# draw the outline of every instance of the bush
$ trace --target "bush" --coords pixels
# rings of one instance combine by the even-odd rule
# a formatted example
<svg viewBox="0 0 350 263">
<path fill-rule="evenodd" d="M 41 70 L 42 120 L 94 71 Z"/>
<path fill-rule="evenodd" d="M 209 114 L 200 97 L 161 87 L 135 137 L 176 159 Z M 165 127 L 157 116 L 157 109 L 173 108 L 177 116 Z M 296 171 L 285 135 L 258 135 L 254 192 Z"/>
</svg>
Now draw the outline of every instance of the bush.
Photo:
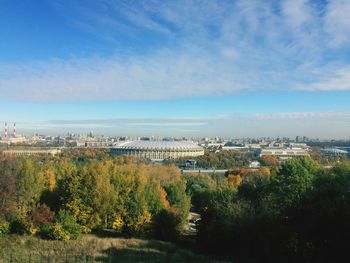
<svg viewBox="0 0 350 263">
<path fill-rule="evenodd" d="M 50 227 L 46 228 L 47 233 L 46 234 L 50 239 L 59 240 L 74 240 L 78 238 L 81 234 L 82 229 L 80 225 L 76 222 L 76 220 L 72 214 L 68 211 L 64 210 L 60 210 L 54 224 Z"/>
<path fill-rule="evenodd" d="M 2 236 L 7 235 L 10 231 L 10 226 L 9 222 L 5 222 L 7 221 L 0 223 L 0 236 Z"/>
<path fill-rule="evenodd" d="M 47 205 L 44 204 L 40 206 L 40 207 L 32 209 L 31 214 L 31 219 L 34 225 L 41 228 L 44 226 L 50 225 L 52 222 L 54 218 L 55 213 L 52 211 L 50 209 Z"/>
<path fill-rule="evenodd" d="M 23 234 L 27 234 L 31 235 L 36 234 L 38 230 L 29 219 L 21 219 L 15 218 L 17 219 L 13 219 L 10 223 L 10 232 L 13 233 L 23 235 Z"/>
<path fill-rule="evenodd" d="M 64 229 L 63 225 L 59 223 L 55 223 L 54 225 L 49 228 L 49 230 L 48 237 L 55 240 L 64 240 L 62 241 L 70 240 L 71 238 L 70 233 Z"/>
<path fill-rule="evenodd" d="M 182 228 L 182 220 L 183 222 L 181 215 L 174 209 L 163 209 L 154 217 L 153 224 L 153 233 L 155 238 L 166 241 L 174 241 L 178 239 L 181 234 Z"/>
</svg>

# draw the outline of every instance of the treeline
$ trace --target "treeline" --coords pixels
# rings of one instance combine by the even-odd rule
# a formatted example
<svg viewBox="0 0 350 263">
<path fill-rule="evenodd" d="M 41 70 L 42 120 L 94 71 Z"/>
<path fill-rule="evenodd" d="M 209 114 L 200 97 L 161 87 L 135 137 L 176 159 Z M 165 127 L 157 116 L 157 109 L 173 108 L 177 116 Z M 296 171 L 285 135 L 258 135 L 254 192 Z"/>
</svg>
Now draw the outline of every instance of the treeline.
<svg viewBox="0 0 350 263">
<path fill-rule="evenodd" d="M 350 244 L 350 162 L 342 162 L 330 169 L 325 169 L 310 158 L 290 159 L 279 167 L 275 159 L 263 159 L 265 166 L 257 170 L 237 168 L 228 170 L 224 179 L 218 175 L 209 176 L 204 174 L 182 177 L 178 168 L 172 165 L 162 165 L 146 164 L 128 156 L 108 157 L 103 154 L 84 153 L 80 158 L 74 155 L 44 160 L 32 158 L 5 159 L 0 161 L 0 235 L 11 233 L 40 235 L 45 238 L 65 240 L 78 238 L 80 234 L 93 231 L 106 230 L 132 236 L 138 235 L 174 241 L 180 237 L 186 223 L 191 204 L 201 217 L 195 242 L 203 252 L 229 257 L 238 262 L 333 262 L 345 255 Z"/>
<path fill-rule="evenodd" d="M 190 198 L 186 193 L 186 183 L 176 166 L 147 165 L 125 156 L 103 160 L 95 160 L 85 155 L 83 159 L 71 158 L 50 159 L 45 161 L 32 158 L 4 159 L 0 161 L 0 235 L 9 233 L 28 234 L 36 234 L 46 238 L 62 240 L 76 239 L 82 233 L 88 233 L 94 230 L 109 229 L 119 233 L 130 235 L 148 235 L 167 240 L 173 240 L 178 237 L 186 221 L 190 206 Z"/>
<path fill-rule="evenodd" d="M 220 169 L 225 169 L 235 167 L 245 167 L 249 166 L 250 161 L 257 159 L 252 152 L 246 151 L 221 150 L 217 153 L 206 150 L 204 155 L 196 157 L 190 158 L 196 160 L 196 168 L 213 169 L 211 168 Z M 169 162 L 175 162 L 179 166 L 183 165 L 188 158 L 181 158 L 179 159 L 166 161 Z"/>
<path fill-rule="evenodd" d="M 197 240 L 198 245 L 204 251 L 231 257 L 238 261 L 249 262 L 337 262 L 343 257 L 347 257 L 350 240 L 350 162 L 339 163 L 333 169 L 324 169 L 310 158 L 291 159 L 286 162 L 276 171 L 271 173 L 248 174 L 243 177 L 234 174 L 239 170 L 227 175 L 232 178 L 219 183 L 208 176 L 202 175 L 188 178 L 187 190 L 192 196 L 192 201 L 200 212 L 201 218 Z"/>
</svg>

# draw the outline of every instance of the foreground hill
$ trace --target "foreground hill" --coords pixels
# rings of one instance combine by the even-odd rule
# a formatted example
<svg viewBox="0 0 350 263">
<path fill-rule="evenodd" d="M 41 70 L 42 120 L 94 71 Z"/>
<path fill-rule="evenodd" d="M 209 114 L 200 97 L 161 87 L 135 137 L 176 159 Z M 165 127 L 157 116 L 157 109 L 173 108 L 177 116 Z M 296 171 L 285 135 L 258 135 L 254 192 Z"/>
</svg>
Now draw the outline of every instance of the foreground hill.
<svg viewBox="0 0 350 263">
<path fill-rule="evenodd" d="M 132 238 L 102 238 L 92 235 L 84 235 L 80 240 L 70 241 L 54 241 L 44 240 L 35 237 L 11 235 L 7 237 L 0 237 L 0 262 L 22 262 L 20 263 L 33 262 L 199 262 L 203 263 L 208 262 L 220 262 L 202 255 L 196 254 L 192 251 L 181 248 L 171 243 L 154 240 L 148 240 Z"/>
</svg>

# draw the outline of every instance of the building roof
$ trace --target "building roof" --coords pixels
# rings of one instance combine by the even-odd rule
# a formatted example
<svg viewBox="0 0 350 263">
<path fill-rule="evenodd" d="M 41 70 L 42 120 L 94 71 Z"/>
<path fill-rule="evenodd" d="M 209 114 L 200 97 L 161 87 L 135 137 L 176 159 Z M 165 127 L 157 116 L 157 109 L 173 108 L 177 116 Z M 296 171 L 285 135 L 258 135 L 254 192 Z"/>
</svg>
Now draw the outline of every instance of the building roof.
<svg viewBox="0 0 350 263">
<path fill-rule="evenodd" d="M 322 149 L 323 152 L 325 152 L 337 154 L 345 154 L 349 153 L 347 151 L 335 148 L 325 148 L 327 149 Z"/>
<path fill-rule="evenodd" d="M 185 150 L 189 149 L 198 150 L 202 150 L 203 148 L 191 142 L 183 141 L 127 141 L 129 142 L 125 142 L 121 143 L 115 147 L 113 148 L 120 149 L 160 149 L 167 150 L 165 149 L 178 150 Z"/>
</svg>

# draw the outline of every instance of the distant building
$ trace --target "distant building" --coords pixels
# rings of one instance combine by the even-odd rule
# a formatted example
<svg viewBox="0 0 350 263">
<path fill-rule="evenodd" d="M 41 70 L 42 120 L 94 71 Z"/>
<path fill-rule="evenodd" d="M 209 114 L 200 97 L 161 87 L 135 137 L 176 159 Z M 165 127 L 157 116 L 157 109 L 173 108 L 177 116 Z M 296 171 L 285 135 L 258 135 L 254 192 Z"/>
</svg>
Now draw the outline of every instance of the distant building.
<svg viewBox="0 0 350 263">
<path fill-rule="evenodd" d="M 190 142 L 180 141 L 127 141 L 129 142 L 124 142 L 110 149 L 113 154 L 123 155 L 122 154 L 128 155 L 132 155 L 140 158 L 144 158 L 154 160 L 174 159 L 182 157 L 194 157 L 204 155 L 204 149 L 196 144 Z"/>
<path fill-rule="evenodd" d="M 249 147 L 244 145 L 242 146 L 224 146 L 220 149 L 225 150 L 240 150 L 249 149 Z"/>
<path fill-rule="evenodd" d="M 195 169 L 197 162 L 198 161 L 191 159 L 189 159 L 185 161 L 184 168 L 190 168 Z"/>
<path fill-rule="evenodd" d="M 310 155 L 309 154 L 305 149 L 297 148 L 266 148 L 261 150 L 260 157 L 270 155 L 274 156 L 282 160 L 283 160 L 296 157 L 307 157 Z"/>
<path fill-rule="evenodd" d="M 252 161 L 251 163 L 250 161 L 249 168 L 254 168 L 255 169 L 260 168 L 260 162 L 256 161 Z"/>
<path fill-rule="evenodd" d="M 27 149 L 19 150 L 15 149 L 9 150 L 4 150 L 3 153 L 4 156 L 11 156 L 15 157 L 22 156 L 33 156 L 38 155 L 36 156 L 45 155 L 54 156 L 60 153 L 61 153 L 61 149 L 60 149 L 54 148 L 56 149 Z"/>
<path fill-rule="evenodd" d="M 289 147 L 294 148 L 298 148 L 307 149 L 309 148 L 307 144 L 305 143 L 295 143 L 291 142 L 290 144 L 289 142 Z"/>
<path fill-rule="evenodd" d="M 96 148 L 105 148 L 109 146 L 109 143 L 107 141 L 89 140 L 78 140 L 80 141 L 76 141 L 76 146 L 79 147 Z"/>
<path fill-rule="evenodd" d="M 3 136 L 0 141 L 0 144 L 8 144 L 6 145 L 15 144 L 23 143 L 27 142 L 27 140 L 26 138 L 22 136 L 17 134 L 16 125 L 16 123 L 13 123 L 13 132 L 11 136 L 9 133 L 8 124 L 6 121 L 4 124 L 4 132 Z"/>
<path fill-rule="evenodd" d="M 324 156 L 331 157 L 340 157 L 349 155 L 348 151 L 335 148 L 325 148 L 327 149 L 322 149 L 321 152 Z"/>
<path fill-rule="evenodd" d="M 25 137 L 21 136 L 16 136 L 18 137 L 11 137 L 3 138 L 0 140 L 0 144 L 8 144 L 6 145 L 15 144 L 26 143 L 28 141 Z"/>
</svg>

